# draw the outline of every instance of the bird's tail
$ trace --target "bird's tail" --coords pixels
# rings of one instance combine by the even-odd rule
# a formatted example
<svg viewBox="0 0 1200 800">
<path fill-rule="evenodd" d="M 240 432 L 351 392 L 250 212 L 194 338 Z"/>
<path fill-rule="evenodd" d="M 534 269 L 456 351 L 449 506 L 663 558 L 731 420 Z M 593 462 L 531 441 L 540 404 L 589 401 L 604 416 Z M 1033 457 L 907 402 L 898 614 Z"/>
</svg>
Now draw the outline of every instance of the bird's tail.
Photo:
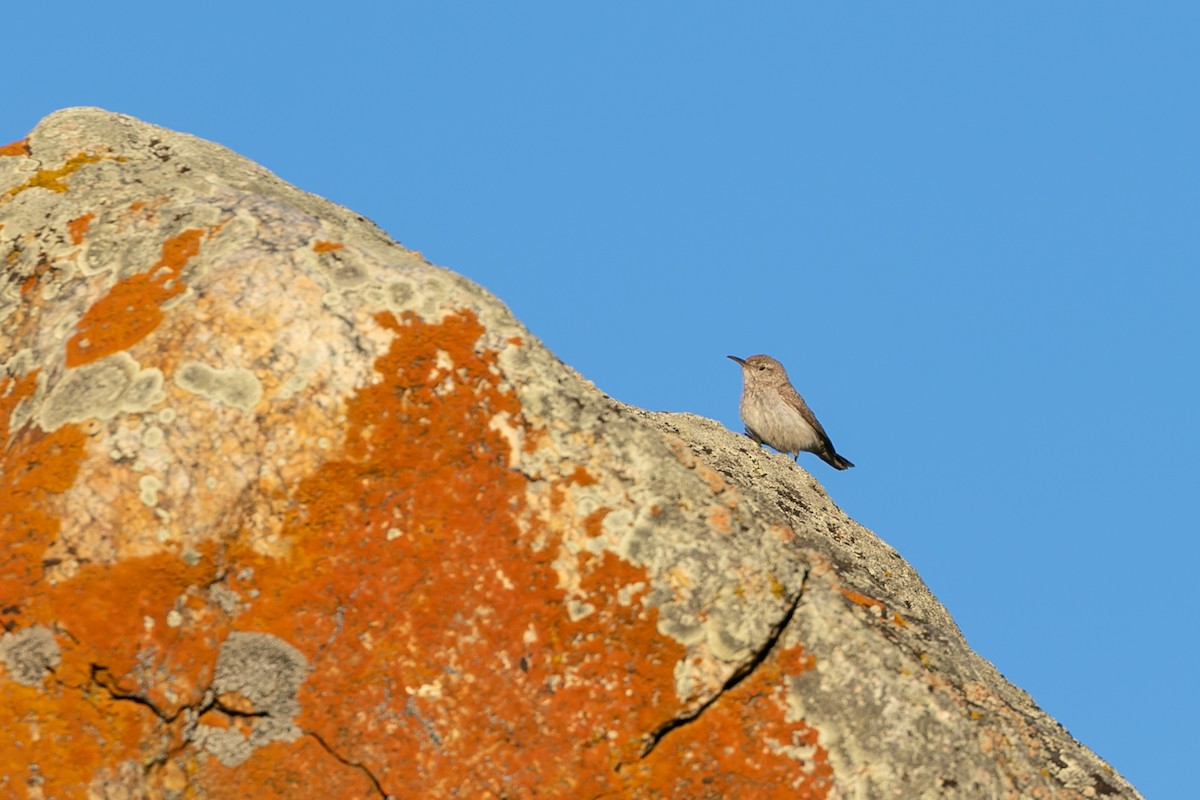
<svg viewBox="0 0 1200 800">
<path fill-rule="evenodd" d="M 854 463 L 845 458 L 834 451 L 830 450 L 827 454 L 821 454 L 821 458 L 837 470 L 844 470 L 855 466 Z"/>
</svg>

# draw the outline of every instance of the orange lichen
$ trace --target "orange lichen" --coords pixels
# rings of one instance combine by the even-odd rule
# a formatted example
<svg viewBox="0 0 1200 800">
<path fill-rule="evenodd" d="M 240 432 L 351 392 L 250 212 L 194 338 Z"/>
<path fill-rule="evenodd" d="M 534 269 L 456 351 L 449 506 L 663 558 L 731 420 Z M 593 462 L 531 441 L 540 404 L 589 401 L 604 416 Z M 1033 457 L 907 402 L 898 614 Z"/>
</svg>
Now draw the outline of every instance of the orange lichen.
<svg viewBox="0 0 1200 800">
<path fill-rule="evenodd" d="M 603 522 L 606 516 L 610 513 L 612 509 L 605 507 L 601 507 L 590 513 L 584 520 L 584 529 L 587 535 L 594 538 L 603 534 Z"/>
<path fill-rule="evenodd" d="M 143 705 L 115 699 L 88 683 L 72 684 L 56 676 L 48 677 L 43 687 L 25 687 L 0 678 L 0 797 L 47 797 L 70 798 L 86 796 L 86 787 L 104 769 L 126 760 L 144 763 L 156 749 L 163 726 L 159 718 Z M 37 786 L 39 794 L 26 793 L 26 788 Z"/>
<path fill-rule="evenodd" d="M 71 238 L 73 244 L 77 245 L 81 244 L 88 230 L 90 223 L 95 217 L 95 213 L 89 212 L 68 222 L 68 232 Z"/>
<path fill-rule="evenodd" d="M 52 511 L 51 499 L 72 487 L 85 454 L 86 437 L 77 425 L 65 425 L 48 434 L 36 426 L 10 429 L 15 405 L 36 389 L 36 372 L 0 383 L 0 483 L 0 597 L 7 598 L 0 613 L 1 627 L 18 631 L 38 623 L 53 631 L 62 659 L 43 687 L 28 688 L 0 679 L 0 776 L 26 776 L 31 749 L 37 750 L 38 777 L 47 796 L 73 796 L 105 769 L 129 758 L 139 764 L 156 757 L 164 737 L 178 744 L 182 717 L 171 727 L 144 704 L 121 699 L 136 692 L 168 713 L 202 697 L 204 676 L 210 676 L 218 633 L 212 624 L 224 622 L 215 615 L 185 620 L 177 627 L 169 626 L 164 617 L 187 586 L 202 586 L 211 580 L 211 567 L 190 566 L 177 556 L 165 554 L 108 565 L 84 564 L 71 580 L 53 584 L 45 580 L 45 553 L 60 531 L 60 520 Z M 14 788 L 0 780 L 0 795 Z"/>
<path fill-rule="evenodd" d="M 703 480 L 710 491 L 714 494 L 718 494 L 726 490 L 728 486 L 723 476 L 718 472 L 707 465 L 698 463 L 694 468 L 694 472 Z"/>
<path fill-rule="evenodd" d="M 596 478 L 585 468 L 581 465 L 577 465 L 570 476 L 569 481 L 574 484 L 580 486 L 591 486 L 597 483 Z"/>
<path fill-rule="evenodd" d="M 9 156 L 20 156 L 29 155 L 30 151 L 27 139 L 23 139 L 0 146 L 0 157 Z"/>
<path fill-rule="evenodd" d="M 314 241 L 313 248 L 316 253 L 321 253 L 335 251 L 344 249 L 345 244 L 321 240 Z"/>
<path fill-rule="evenodd" d="M 89 308 L 76 326 L 76 333 L 67 342 L 66 365 L 72 367 L 89 363 L 126 349 L 141 340 L 159 325 L 163 317 L 160 305 L 186 290 L 181 274 L 188 261 L 198 253 L 203 239 L 218 231 L 217 227 L 206 230 L 191 228 L 169 239 L 163 244 L 161 259 L 147 271 L 132 275 L 116 283 L 108 293 Z"/>
<path fill-rule="evenodd" d="M 770 523 L 767 528 L 769 532 L 783 542 L 787 542 L 794 541 L 796 537 L 795 533 L 791 527 L 778 523 Z"/>
<path fill-rule="evenodd" d="M 162 552 L 150 556 L 128 559 L 112 564 L 84 564 L 73 578 L 28 594 L 28 616 L 34 621 L 63 631 L 69 639 L 57 675 L 71 683 L 85 683 L 92 665 L 104 665 L 104 685 L 117 695 L 137 692 L 172 715 L 180 706 L 198 701 L 204 694 L 203 676 L 210 676 L 216 650 L 225 633 L 229 618 L 219 612 L 196 613 L 183 603 L 189 591 L 196 592 L 211 581 L 215 567 L 208 557 L 190 563 L 176 553 Z M 168 614 L 174 609 L 179 616 L 175 625 L 168 624 Z"/>
<path fill-rule="evenodd" d="M 0 595 L 22 598 L 12 626 L 44 625 L 55 632 L 63 654 L 49 696 L 8 683 L 0 694 L 1 775 L 24 776 L 34 735 L 63 755 L 45 759 L 57 772 L 45 785 L 65 797 L 125 760 L 144 765 L 147 784 L 207 797 L 528 796 L 745 796 L 764 787 L 793 786 L 792 797 L 823 798 L 831 773 L 814 729 L 785 717 L 787 679 L 812 665 L 799 649 L 777 652 L 691 723 L 672 731 L 642 760 L 648 733 L 687 710 L 675 691 L 675 671 L 687 650 L 658 630 L 657 611 L 645 603 L 651 584 L 646 571 L 609 552 L 577 554 L 570 601 L 558 573 L 562 526 L 596 536 L 608 511 L 602 506 L 578 521 L 560 498 L 597 478 L 582 466 L 553 482 L 551 520 L 525 508 L 528 477 L 509 466 L 510 443 L 494 420 L 529 426 L 474 313 L 464 310 L 435 323 L 382 312 L 374 321 L 392 340 L 374 364 L 377 377 L 344 399 L 344 446 L 309 476 L 245 502 L 282 509 L 279 556 L 264 555 L 255 545 L 262 532 L 235 513 L 219 541 L 183 554 L 170 550 L 109 564 L 85 563 L 56 584 L 39 581 L 42 553 L 59 528 L 43 501 L 72 486 L 86 439 L 73 424 L 46 435 L 32 426 L 14 434 L 6 426 L 17 402 L 34 394 L 36 375 L 0 383 L 0 431 L 9 442 L 0 490 L 0 529 L 6 538 Z M 299 692 L 301 738 L 260 747 L 240 766 L 228 767 L 183 741 L 187 706 L 199 709 L 213 677 L 217 653 L 230 628 L 271 634 L 300 650 L 310 666 Z M 204 715 L 202 724 L 246 733 L 253 703 L 228 692 Z M 196 253 L 202 231 L 165 247 L 160 270 L 176 273 Z M 207 588 L 218 581 L 239 601 L 233 618 L 211 601 Z M 92 349 L 105 340 L 97 317 L 88 320 Z M 8 541 L 21 531 L 32 532 L 25 544 Z M 33 523 L 18 515 L 43 509 Z"/>
<path fill-rule="evenodd" d="M 67 159 L 61 167 L 40 170 L 23 183 L 8 190 L 4 195 L 0 196 L 0 200 L 7 200 L 28 189 L 35 188 L 40 188 L 59 193 L 65 193 L 68 189 L 65 178 L 87 164 L 98 162 L 107 157 L 102 155 L 89 153 L 81 153 Z"/>
<path fill-rule="evenodd" d="M 242 694 L 238 692 L 225 692 L 217 697 L 216 700 L 222 710 L 237 712 L 248 715 L 259 711 L 252 702 Z"/>
<path fill-rule="evenodd" d="M 878 600 L 857 592 L 851 589 L 841 588 L 840 591 L 849 600 L 857 605 L 878 610 L 881 616 L 885 616 L 887 610 L 885 604 Z M 890 621 L 899 626 L 907 626 L 907 621 L 897 612 L 893 612 Z"/>
<path fill-rule="evenodd" d="M 14 796 L 27 780 L 37 779 L 46 796 L 73 796 L 102 765 L 140 754 L 143 742 L 151 741 L 156 718 L 137 704 L 116 702 L 88 691 L 90 679 L 86 669 L 71 668 L 69 655 L 64 653 L 63 662 L 43 687 L 25 687 L 0 678 L 0 794 Z M 60 521 L 49 509 L 51 499 L 72 487 L 85 453 L 86 437 L 76 425 L 65 425 L 48 434 L 36 426 L 13 427 L 12 416 L 18 404 L 35 394 L 37 371 L 18 378 L 0 378 L 0 599 L 0 628 L 19 631 L 41 620 L 36 612 L 41 591 L 45 588 L 43 558 L 47 547 L 59 533 Z M 37 751 L 37 770 L 30 772 L 31 752 Z M 68 637 L 55 636 L 60 646 L 69 645 Z"/>
<path fill-rule="evenodd" d="M 522 528 L 526 478 L 508 466 L 509 443 L 491 422 L 500 413 L 522 425 L 518 398 L 502 387 L 496 352 L 475 350 L 484 329 L 471 312 L 461 312 L 433 325 L 411 315 L 378 314 L 376 321 L 395 338 L 374 366 L 380 380 L 360 389 L 346 404 L 346 444 L 341 454 L 294 488 L 284 530 L 292 554 L 285 562 L 264 558 L 239 538 L 226 554 L 232 563 L 253 566 L 253 578 L 238 591 L 259 597 L 237 620 L 240 628 L 270 632 L 300 648 L 311 661 L 312 672 L 301 688 L 301 727 L 320 735 L 343 758 L 364 765 L 395 796 L 526 796 L 540 790 L 558 796 L 582 796 L 611 786 L 616 764 L 635 759 L 647 730 L 679 711 L 672 674 L 684 648 L 657 631 L 656 614 L 640 602 L 641 593 L 617 602 L 621 588 L 649 584 L 645 571 L 609 554 L 581 559 L 580 590 L 592 613 L 572 621 L 554 566 L 555 537 L 542 527 Z M 267 779 L 271 765 L 286 773 L 293 746 L 275 745 L 235 772 Z M 228 788 L 233 773 L 208 760 L 201 763 L 201 786 Z M 315 797 L 318 791 L 302 780 L 278 790 L 299 797 Z M 562 485 L 588 484 L 595 479 L 580 467 Z M 582 524 L 593 531 L 604 519 L 600 510 Z M 549 536 L 550 545 L 535 552 L 529 542 Z"/>
<path fill-rule="evenodd" d="M 19 378 L 0 378 L 0 553 L 0 598 L 7 598 L 0 616 L 0 623 L 7 623 L 2 615 L 22 612 L 24 605 L 20 600 L 39 580 L 44 570 L 42 560 L 46 548 L 61 528 L 59 520 L 47 512 L 47 500 L 72 486 L 85 453 L 86 437 L 76 425 L 65 425 L 49 434 L 30 424 L 14 431 L 11 426 L 12 415 L 18 404 L 32 396 L 37 388 L 37 370 Z"/>
<path fill-rule="evenodd" d="M 45 255 L 43 254 L 34 268 L 33 272 L 22 282 L 20 290 L 20 295 L 25 296 L 37 286 L 45 274 L 49 272 L 55 268 Z M 14 255 L 19 256 L 19 251 L 15 250 L 10 253 L 10 260 L 15 261 Z"/>
<path fill-rule="evenodd" d="M 885 606 L 881 601 L 862 594 L 851 589 L 842 588 L 841 593 L 852 602 L 858 605 L 882 610 Z"/>
<path fill-rule="evenodd" d="M 733 528 L 733 519 L 729 509 L 721 506 L 710 505 L 706 511 L 705 518 L 709 527 L 719 533 L 728 534 L 732 532 Z"/>
<path fill-rule="evenodd" d="M 812 667 L 815 659 L 796 646 L 771 653 L 744 681 L 728 691 L 691 723 L 668 733 L 646 758 L 620 771 L 626 783 L 624 798 L 728 797 L 783 798 L 790 800 L 821 800 L 828 797 L 833 787 L 833 772 L 826 749 L 819 744 L 819 732 L 801 720 L 787 721 L 787 693 L 792 677 Z"/>
<path fill-rule="evenodd" d="M 226 767 L 210 757 L 189 765 L 189 772 L 195 772 L 198 784 L 202 789 L 211 787 L 211 791 L 199 793 L 199 797 L 252 798 L 259 800 L 292 800 L 298 798 L 370 800 L 381 797 L 365 770 L 340 762 L 313 737 L 307 736 L 290 743 L 276 742 L 256 751 L 250 760 L 236 767 Z M 416 797 L 436 797 L 434 794 L 417 793 Z"/>
</svg>

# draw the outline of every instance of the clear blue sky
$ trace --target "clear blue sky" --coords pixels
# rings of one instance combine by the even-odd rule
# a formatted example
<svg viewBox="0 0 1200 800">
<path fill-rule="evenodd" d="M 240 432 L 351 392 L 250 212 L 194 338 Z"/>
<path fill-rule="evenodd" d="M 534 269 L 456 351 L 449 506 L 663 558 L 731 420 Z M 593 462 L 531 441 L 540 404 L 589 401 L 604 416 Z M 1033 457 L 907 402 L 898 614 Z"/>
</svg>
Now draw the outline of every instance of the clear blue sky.
<svg viewBox="0 0 1200 800">
<path fill-rule="evenodd" d="M 918 569 L 981 654 L 1154 800 L 1195 797 L 1194 744 L 1199 711 L 1194 636 L 1200 323 L 1200 2 L 1168 2 L 561 3 L 209 3 L 202 6 L 111 2 L 65 20 L 62 8 L 23 2 L 6 7 L 0 140 L 16 140 L 53 109 L 93 104 L 224 143 L 294 183 L 366 214 L 406 245 L 492 289 L 558 355 L 616 398 L 648 408 L 696 412 L 738 429 L 739 372 L 725 354 L 777 356 L 855 469 L 841 474 L 804 457 L 839 505 L 890 543 Z"/>
</svg>

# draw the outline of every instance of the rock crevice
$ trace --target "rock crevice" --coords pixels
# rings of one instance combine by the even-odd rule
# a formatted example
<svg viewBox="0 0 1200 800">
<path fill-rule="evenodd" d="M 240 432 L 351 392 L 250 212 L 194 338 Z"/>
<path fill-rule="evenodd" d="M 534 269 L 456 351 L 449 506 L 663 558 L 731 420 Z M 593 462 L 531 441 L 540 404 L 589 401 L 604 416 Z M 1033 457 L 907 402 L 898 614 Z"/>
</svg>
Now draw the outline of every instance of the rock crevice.
<svg viewBox="0 0 1200 800">
<path fill-rule="evenodd" d="M 730 674 L 718 691 L 694 709 L 679 715 L 658 725 L 649 735 L 640 757 L 645 758 L 656 748 L 662 739 L 676 729 L 693 722 L 715 703 L 749 676 L 770 655 L 791 622 L 803 597 L 804 583 L 807 578 L 806 572 L 801 581 L 801 585 L 794 597 L 789 600 L 782 618 L 773 626 L 766 639 L 747 660 L 743 662 Z"/>
</svg>

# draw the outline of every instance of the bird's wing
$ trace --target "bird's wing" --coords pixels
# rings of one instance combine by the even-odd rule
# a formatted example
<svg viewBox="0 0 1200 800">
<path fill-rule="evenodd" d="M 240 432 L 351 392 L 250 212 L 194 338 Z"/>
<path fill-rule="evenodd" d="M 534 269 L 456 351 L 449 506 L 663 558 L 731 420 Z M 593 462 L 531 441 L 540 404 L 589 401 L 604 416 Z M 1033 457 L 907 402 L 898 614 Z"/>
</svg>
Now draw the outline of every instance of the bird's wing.
<svg viewBox="0 0 1200 800">
<path fill-rule="evenodd" d="M 809 425 L 814 430 L 824 447 L 831 453 L 836 452 L 829 437 L 814 414 L 800 395 L 797 392 L 793 397 L 788 398 L 789 402 Z"/>
</svg>

